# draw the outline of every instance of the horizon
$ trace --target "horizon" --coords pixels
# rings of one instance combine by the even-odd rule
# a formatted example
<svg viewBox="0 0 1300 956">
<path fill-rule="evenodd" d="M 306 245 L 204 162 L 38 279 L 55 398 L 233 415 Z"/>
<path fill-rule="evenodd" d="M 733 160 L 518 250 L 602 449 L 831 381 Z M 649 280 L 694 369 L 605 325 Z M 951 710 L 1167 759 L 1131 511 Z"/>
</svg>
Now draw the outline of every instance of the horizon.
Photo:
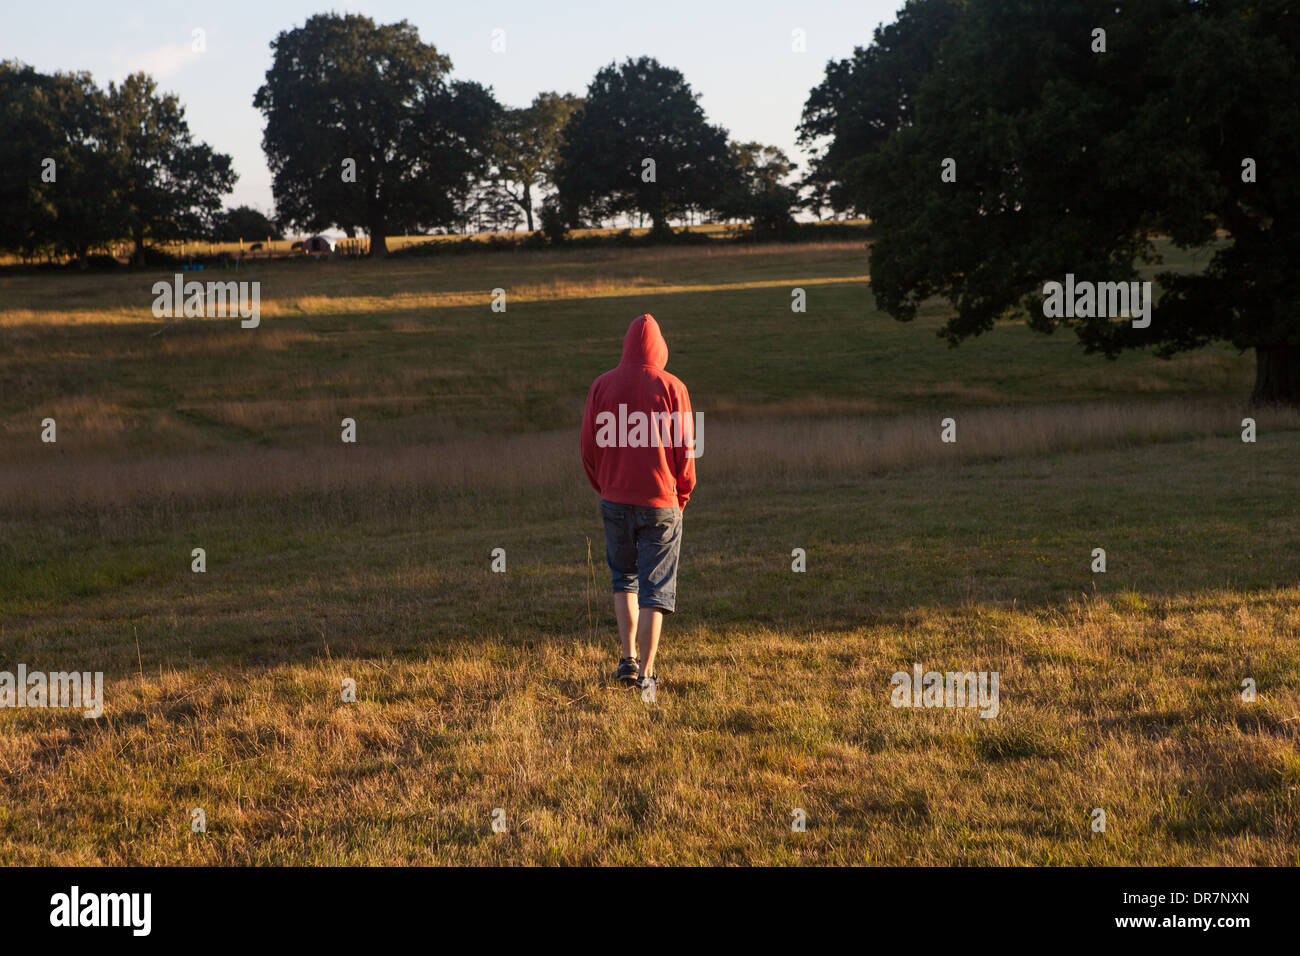
<svg viewBox="0 0 1300 956">
<path fill-rule="evenodd" d="M 823 79 L 827 62 L 851 56 L 854 47 L 869 45 L 874 28 L 895 19 L 902 0 L 823 0 L 796 9 L 773 1 L 711 5 L 706 11 L 681 0 L 671 0 L 652 16 L 626 6 L 616 22 L 595 3 L 582 0 L 559 21 L 516 1 L 443 11 L 426 9 L 408 1 L 350 4 L 337 13 L 360 13 L 382 24 L 408 20 L 418 29 L 421 39 L 452 60 L 452 78 L 479 81 L 505 106 L 524 107 L 541 91 L 584 94 L 596 71 L 609 64 L 646 54 L 682 72 L 712 124 L 724 126 L 732 140 L 778 146 L 805 172 L 809 153 L 795 144 L 797 125 L 809 92 Z M 33 7 L 12 11 L 3 58 L 19 60 L 45 72 L 89 72 L 101 88 L 138 70 L 152 74 L 162 91 L 178 95 L 193 137 L 230 156 L 239 178 L 224 204 L 228 207 L 247 205 L 274 215 L 271 176 L 261 144 L 264 119 L 251 103 L 271 64 L 271 40 L 330 6 L 296 0 L 272 8 L 245 0 L 220 7 L 152 3 L 124 18 L 111 9 L 77 0 L 66 15 L 79 26 L 72 33 L 51 31 L 47 11 Z M 741 72 L 760 51 L 770 55 L 750 76 Z M 493 30 L 505 30 L 505 52 L 492 52 Z M 806 31 L 806 52 L 792 51 L 795 29 Z M 204 29 L 205 52 L 191 51 L 195 29 Z"/>
</svg>

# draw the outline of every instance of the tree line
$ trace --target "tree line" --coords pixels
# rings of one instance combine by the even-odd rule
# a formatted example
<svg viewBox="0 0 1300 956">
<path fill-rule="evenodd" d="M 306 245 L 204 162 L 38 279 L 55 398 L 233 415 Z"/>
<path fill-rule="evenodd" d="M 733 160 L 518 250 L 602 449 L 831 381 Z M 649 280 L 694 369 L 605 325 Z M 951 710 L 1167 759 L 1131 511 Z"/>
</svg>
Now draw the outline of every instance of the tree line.
<svg viewBox="0 0 1300 956">
<path fill-rule="evenodd" d="M 152 78 L 140 72 L 100 90 L 87 73 L 43 74 L 28 66 L 5 60 L 0 71 L 0 247 L 27 257 L 46 250 L 82 259 L 113 241 L 132 240 L 137 256 L 143 255 L 145 243 L 207 235 L 220 213 L 222 199 L 236 182 L 230 158 L 193 139 L 176 96 L 159 92 Z"/>
<path fill-rule="evenodd" d="M 505 107 L 480 83 L 452 78 L 452 63 L 406 22 L 384 25 L 362 15 L 323 14 L 278 35 L 271 45 L 272 63 L 253 102 L 265 119 L 263 147 L 273 177 L 274 219 L 246 206 L 222 210 L 221 199 L 236 182 L 229 157 L 193 140 L 180 102 L 141 73 L 101 91 L 86 73 L 43 74 L 19 62 L 0 62 L 0 162 L 6 172 L 0 210 L 0 248 L 28 257 L 43 253 L 84 259 L 94 250 L 128 238 L 141 260 L 148 245 L 176 239 L 276 238 L 288 229 L 368 234 L 372 254 L 384 254 L 389 235 L 438 232 L 541 230 L 555 238 L 576 227 L 631 217 L 662 233 L 675 221 L 744 221 L 762 232 L 781 233 L 803 204 L 793 162 L 776 146 L 732 141 L 724 128 L 709 123 L 683 74 L 646 56 L 601 69 L 584 95 L 542 91 L 526 107 Z"/>
<path fill-rule="evenodd" d="M 329 14 L 310 17 L 303 26 L 281 33 L 272 44 L 273 62 L 253 102 L 267 120 L 263 143 L 273 177 L 273 188 L 280 219 L 311 231 L 331 227 L 369 234 L 372 252 L 383 253 L 389 235 L 446 229 L 470 222 L 492 231 L 541 228 L 553 236 L 578 226 L 635 216 L 661 232 L 685 217 L 752 222 L 760 229 L 777 231 L 790 223 L 800 203 L 797 188 L 786 183 L 795 166 L 778 148 L 731 141 L 725 129 L 709 123 L 683 74 L 646 56 L 601 69 L 583 96 L 543 91 L 527 107 L 505 108 L 482 84 L 451 78 L 451 60 L 423 41 L 409 22 L 378 26 L 366 16 Z"/>
</svg>

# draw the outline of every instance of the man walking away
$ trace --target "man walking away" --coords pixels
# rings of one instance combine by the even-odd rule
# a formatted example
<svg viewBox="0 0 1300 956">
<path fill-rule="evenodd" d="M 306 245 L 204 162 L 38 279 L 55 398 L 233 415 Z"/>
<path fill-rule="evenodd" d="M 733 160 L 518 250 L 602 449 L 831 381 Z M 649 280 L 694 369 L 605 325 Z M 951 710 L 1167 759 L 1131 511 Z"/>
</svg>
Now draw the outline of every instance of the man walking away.
<svg viewBox="0 0 1300 956">
<path fill-rule="evenodd" d="M 595 379 L 588 394 L 580 439 L 581 456 L 589 481 L 599 496 L 622 652 L 615 678 L 624 684 L 653 687 L 657 681 L 655 662 L 664 614 L 673 613 L 682 529 L 682 512 L 695 486 L 694 425 L 687 387 L 665 369 L 669 351 L 655 318 L 645 313 L 631 323 L 625 337 L 620 365 Z"/>
</svg>

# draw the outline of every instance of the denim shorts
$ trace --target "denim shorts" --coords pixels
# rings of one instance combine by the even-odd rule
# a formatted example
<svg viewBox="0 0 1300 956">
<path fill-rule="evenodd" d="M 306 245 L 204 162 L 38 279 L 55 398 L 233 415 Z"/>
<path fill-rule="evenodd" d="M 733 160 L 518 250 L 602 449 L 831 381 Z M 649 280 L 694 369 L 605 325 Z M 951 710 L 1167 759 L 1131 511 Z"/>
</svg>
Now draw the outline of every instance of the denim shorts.
<svg viewBox="0 0 1300 956">
<path fill-rule="evenodd" d="M 678 508 L 655 508 L 612 502 L 602 499 L 600 505 L 606 541 L 607 559 L 612 575 L 612 589 L 614 593 L 625 592 L 637 593 L 639 608 L 655 608 L 671 614 L 675 609 L 675 593 L 682 529 L 682 511 Z"/>
</svg>

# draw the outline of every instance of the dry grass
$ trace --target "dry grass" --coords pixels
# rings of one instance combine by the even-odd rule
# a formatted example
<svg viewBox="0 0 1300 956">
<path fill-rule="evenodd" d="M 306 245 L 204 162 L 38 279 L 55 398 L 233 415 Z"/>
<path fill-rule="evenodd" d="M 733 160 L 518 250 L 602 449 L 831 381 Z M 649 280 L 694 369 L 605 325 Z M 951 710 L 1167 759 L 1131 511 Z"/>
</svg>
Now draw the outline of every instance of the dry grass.
<svg viewBox="0 0 1300 956">
<path fill-rule="evenodd" d="M 0 508 L 46 511 L 69 507 L 119 505 L 159 498 L 200 499 L 234 494 L 275 497 L 363 488 L 388 489 L 438 488 L 450 493 L 487 489 L 552 493 L 571 486 L 577 471 L 572 432 L 458 438 L 437 443 L 378 448 L 342 445 L 295 449 L 250 448 L 126 462 L 115 448 L 116 433 L 125 428 L 125 410 L 68 402 L 55 411 L 77 429 L 95 431 L 103 440 L 96 455 L 80 454 L 74 466 L 55 453 L 8 468 L 0 475 Z M 1195 439 L 1239 440 L 1243 410 L 1238 402 L 1184 400 L 1146 403 L 954 409 L 949 413 L 898 416 L 820 417 L 796 403 L 762 419 L 747 415 L 705 416 L 699 471 L 711 481 L 778 482 L 788 485 L 827 479 L 843 479 L 926 466 Z M 256 401 L 197 407 L 210 419 L 230 425 L 339 420 L 343 410 L 331 401 Z M 1250 410 L 1265 433 L 1300 428 L 1300 410 Z M 397 411 L 415 408 L 418 399 L 386 394 L 362 406 Z M 957 442 L 940 442 L 941 420 L 948 416 L 957 421 Z"/>
<path fill-rule="evenodd" d="M 516 648 L 432 645 L 420 659 L 329 657 L 323 645 L 316 661 L 245 671 L 195 668 L 121 677 L 109 686 L 110 714 L 97 723 L 31 711 L 11 716 L 0 742 L 6 801 L 0 809 L 0 860 L 14 864 L 697 864 L 701 863 L 978 864 L 1152 864 L 1296 865 L 1300 840 L 1297 687 L 1270 684 L 1255 704 L 1241 703 L 1234 678 L 1293 652 L 1284 643 L 1300 623 L 1300 592 L 1293 587 L 1244 604 L 1243 595 L 1207 594 L 1141 614 L 1123 602 L 1092 600 L 1048 614 L 964 609 L 914 625 L 900 620 L 836 633 L 672 634 L 672 680 L 653 707 L 605 682 L 609 651 L 579 638 Z M 994 670 L 1002 676 L 1002 710 L 988 722 L 967 711 L 897 711 L 888 704 L 888 674 L 915 661 L 927 667 Z M 342 679 L 357 680 L 359 702 L 340 703 Z M 192 833 L 188 822 L 193 808 L 205 810 L 207 833 Z M 1089 831 L 1094 806 L 1107 813 L 1107 833 Z M 789 831 L 794 807 L 807 812 L 807 833 Z M 508 833 L 491 831 L 492 812 L 505 810 Z"/>
<path fill-rule="evenodd" d="M 0 710 L 0 864 L 801 864 L 1300 864 L 1300 501 L 1300 414 L 1259 409 L 1259 443 L 1240 442 L 1245 358 L 1219 350 L 1160 365 L 1143 359 L 1104 365 L 1016 328 L 952 353 L 932 339 L 942 308 L 903 328 L 869 311 L 857 246 L 672 249 L 265 267 L 267 301 L 280 310 L 258 333 L 180 322 L 155 337 L 140 275 L 88 281 L 0 278 L 0 669 L 103 670 L 107 705 L 99 721 L 60 710 Z M 581 475 L 573 429 L 587 382 L 612 362 L 622 321 L 650 307 L 672 328 L 673 361 L 706 417 L 700 487 L 687 512 L 679 606 L 662 645 L 663 690 L 653 706 L 607 680 L 616 652 L 593 495 Z M 1000 714 L 891 708 L 889 677 L 911 667 L 1000 673 Z M 488 321 L 480 298 L 498 284 L 526 292 L 534 306 Z M 814 286 L 809 314 L 792 316 L 785 285 Z M 57 446 L 35 440 L 45 414 L 60 422 Z M 359 418 L 359 445 L 338 441 L 342 416 Z M 510 555 L 506 575 L 488 570 L 496 546 Z M 957 420 L 957 443 L 939 442 L 943 417 Z M 193 547 L 206 548 L 207 573 L 190 573 Z M 1105 575 L 1089 569 L 1096 546 L 1110 554 Z M 807 811 L 807 833 L 790 831 L 792 809 Z M 807 551 L 808 571 L 791 573 L 793 548 Z M 1107 811 L 1107 833 L 1088 827 L 1095 807 Z M 357 680 L 358 702 L 341 701 L 343 679 Z M 206 811 L 207 833 L 191 832 L 193 809 Z M 491 831 L 493 809 L 505 810 L 508 833 Z M 1244 677 L 1258 682 L 1258 701 L 1241 699 Z"/>
<path fill-rule="evenodd" d="M 389 312 L 418 313 L 465 306 L 486 306 L 494 301 L 494 288 L 505 288 L 507 306 L 514 304 L 619 298 L 641 294 L 670 295 L 732 292 L 757 289 L 787 289 L 796 284 L 807 288 L 830 284 L 869 283 L 868 274 L 846 276 L 777 278 L 736 282 L 685 283 L 668 281 L 660 277 L 633 276 L 605 279 L 556 279 L 551 281 L 442 291 L 377 293 L 372 295 L 327 295 L 300 291 L 306 286 L 301 277 L 264 279 L 258 313 L 270 332 L 283 334 L 285 330 L 275 328 L 274 319 L 305 316 L 366 316 Z M 140 277 L 130 286 L 118 277 L 113 280 L 119 299 L 129 296 L 135 304 L 108 303 L 70 308 L 67 303 L 53 303 L 45 310 L 15 306 L 0 310 L 0 326 L 18 329 L 29 326 L 82 326 L 148 323 L 162 325 L 178 322 L 189 324 L 235 323 L 239 317 L 159 319 L 152 315 L 154 297 L 150 291 L 155 277 Z M 207 280 L 199 273 L 185 281 L 253 281 L 244 277 L 215 273 Z M 672 262 L 676 257 L 662 256 L 659 263 Z"/>
</svg>

